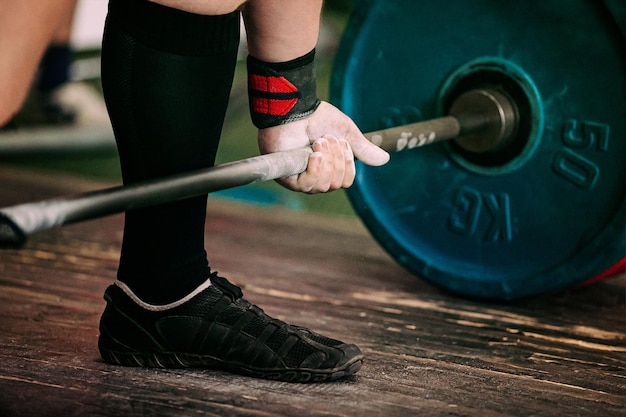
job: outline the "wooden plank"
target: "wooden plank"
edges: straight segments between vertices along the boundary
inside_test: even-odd
[[[0,251],[0,416],[120,416],[124,415],[305,416],[439,416],[443,415],[518,416],[622,416],[626,408],[626,276],[562,294],[511,303],[494,304],[460,298],[434,288],[403,270],[378,247],[357,219],[291,212],[278,208],[265,209],[212,199],[208,212],[206,243],[213,268],[242,287],[247,298],[273,315],[359,345],[367,355],[364,367],[354,378],[331,384],[300,385],[258,380],[207,370],[159,370],[116,367],[102,363],[96,348],[99,316],[104,306],[102,292],[115,278],[123,217],[119,215],[34,235],[25,249]],[[98,183],[1,168],[0,173],[0,206],[93,188]]]

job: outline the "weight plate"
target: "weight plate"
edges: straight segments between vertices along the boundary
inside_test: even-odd
[[[348,192],[353,206],[373,235],[397,261],[419,276],[457,293],[483,298],[505,300],[556,292],[598,275],[624,256],[626,205],[626,44],[616,24],[601,2],[554,0],[533,3],[487,0],[432,2],[408,2],[396,0],[372,0],[359,2],[341,41],[331,81],[331,100],[355,120],[364,132],[443,115],[453,98],[469,88],[486,85],[504,90],[517,104],[521,122],[513,144],[495,153],[472,154],[449,142],[395,153],[385,167],[369,167],[359,164],[355,185]]]

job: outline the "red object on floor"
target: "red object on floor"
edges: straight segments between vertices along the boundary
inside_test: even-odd
[[[614,265],[602,273],[595,277],[579,285],[579,287],[583,287],[594,283],[610,277],[622,272],[626,271],[626,257],[624,257]]]

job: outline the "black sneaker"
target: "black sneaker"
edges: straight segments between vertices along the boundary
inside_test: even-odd
[[[307,329],[290,325],[266,315],[261,309],[245,300],[239,287],[213,273],[206,283],[188,296],[178,302],[161,306],[149,305],[138,299],[129,288],[119,281],[107,289],[104,296],[107,305],[100,322],[99,350],[105,362],[118,365],[167,368],[200,367],[227,371],[254,377],[276,380],[298,382],[317,382],[335,380],[355,373],[361,368],[363,357],[359,347],[322,336]]]

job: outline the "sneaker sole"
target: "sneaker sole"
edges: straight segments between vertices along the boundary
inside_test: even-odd
[[[326,370],[306,369],[251,369],[239,364],[225,362],[210,356],[163,352],[159,353],[124,352],[114,351],[99,345],[101,355],[104,361],[111,364],[134,367],[163,368],[206,368],[231,372],[252,377],[278,381],[306,383],[325,382],[341,379],[357,373],[361,369],[363,362],[363,356],[357,356],[340,368]]]

